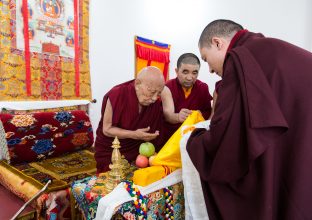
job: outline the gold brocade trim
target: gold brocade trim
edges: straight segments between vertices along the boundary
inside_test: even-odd
[[[5,186],[12,186],[14,190],[15,190],[17,195],[24,192],[18,190],[20,189],[19,185],[23,185],[26,183],[25,182],[39,190],[40,189],[45,185],[43,184],[37,180],[29,176],[24,174],[23,172],[18,170],[4,161],[0,161],[0,183]],[[55,191],[63,189],[66,189],[70,184],[66,182],[61,180],[57,180],[53,179],[52,182],[46,191],[49,192]],[[18,182],[15,180],[17,179],[13,177],[15,176],[23,180],[24,181]],[[32,197],[35,193],[30,196],[27,196],[27,199],[24,200],[26,201]],[[12,177],[13,178],[8,178],[7,173],[8,175],[9,172]]]
[[[17,220],[24,220],[35,219],[36,213],[36,211],[34,210],[27,213],[23,214],[22,214],[17,217]]]
[[[0,182],[4,185],[10,185],[14,188],[19,189],[19,185],[22,185],[27,182],[28,183],[39,190],[41,188],[45,185],[44,184],[21,171],[2,160],[0,163]],[[60,178],[54,178],[58,175],[51,175],[54,173],[43,168],[38,169],[34,167],[33,169],[37,169],[37,171],[50,175],[53,179],[46,192],[50,192],[58,190],[65,189],[70,186],[70,183],[65,181]],[[87,156],[89,159],[93,161],[94,165],[90,168],[84,169],[80,169],[80,172],[75,172],[67,175],[63,178],[71,177],[76,175],[83,174],[94,175],[96,171],[94,158],[94,154],[87,150],[82,150],[84,151],[80,151],[83,156]],[[71,154],[64,156],[58,158],[65,158],[62,160],[66,161],[68,157],[73,154]],[[14,176],[15,176],[22,180],[18,182]],[[9,173],[13,178],[6,178]],[[21,193],[23,192],[18,192]]]
[[[35,195],[35,194],[40,190],[30,183],[26,181],[26,182],[20,177],[11,173],[10,172],[10,171],[0,166],[0,173],[1,171],[0,178],[0,182],[3,187],[7,189],[15,195],[22,199],[22,200],[26,202],[27,201]],[[5,174],[9,174],[10,175],[5,175]]]
[[[77,216],[76,216],[78,212],[77,211],[75,205],[76,207],[76,201],[73,195],[71,187],[69,189],[70,200],[71,214],[71,219],[77,219]]]
[[[6,162],[2,160],[1,162],[0,160],[0,167],[1,167],[7,170],[14,174],[22,179],[27,181],[33,185],[37,188],[38,188],[38,190],[44,186],[44,185],[35,179],[26,175],[21,171],[20,171],[14,167],[10,165]],[[7,183],[14,185],[13,183],[10,183],[10,179],[6,179]],[[0,174],[1,175],[3,173],[0,173]],[[0,169],[1,172],[1,168]]]
[[[50,158],[40,162],[29,163],[29,165],[35,168],[39,171],[47,174],[53,177],[58,180],[60,180],[81,174],[86,173],[91,173],[96,172],[96,166],[94,158],[94,154],[86,150],[82,150],[84,151],[77,152],[67,155],[63,157]],[[83,160],[86,155],[88,160]]]

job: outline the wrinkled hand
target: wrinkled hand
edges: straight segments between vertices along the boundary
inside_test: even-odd
[[[185,120],[192,112],[191,110],[183,108],[183,110],[182,108],[178,114],[178,121],[181,123],[185,121]]]
[[[158,130],[153,133],[149,133],[150,127],[146,127],[148,128],[137,129],[135,132],[136,135],[136,139],[147,141],[153,140],[154,139],[159,135],[159,131]]]

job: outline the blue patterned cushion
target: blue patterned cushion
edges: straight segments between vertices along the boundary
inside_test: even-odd
[[[5,132],[10,160],[12,164],[24,162],[31,162],[61,155],[65,153],[71,152],[91,147],[93,143],[93,133],[91,123],[89,117],[85,111],[77,110],[72,111],[46,112],[19,114],[0,114],[0,118],[2,121]]]

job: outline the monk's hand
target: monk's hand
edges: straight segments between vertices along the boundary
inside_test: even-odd
[[[185,121],[185,120],[188,116],[189,115],[193,112],[192,111],[188,109],[182,108],[178,114],[178,121],[181,123]]]
[[[137,129],[136,132],[136,139],[144,140],[145,141],[149,141],[154,139],[159,135],[159,131],[154,131],[156,132],[152,133],[149,132],[150,128],[151,127],[146,127],[148,128]]]

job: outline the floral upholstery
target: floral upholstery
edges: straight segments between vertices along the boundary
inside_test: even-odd
[[[25,162],[31,162],[61,155],[65,153],[76,151],[82,149],[91,147],[93,143],[93,133],[91,123],[89,117],[84,110],[75,110],[73,111],[49,112],[43,112],[20,114],[0,114],[0,118],[3,124],[7,141],[10,163],[15,164]]]

